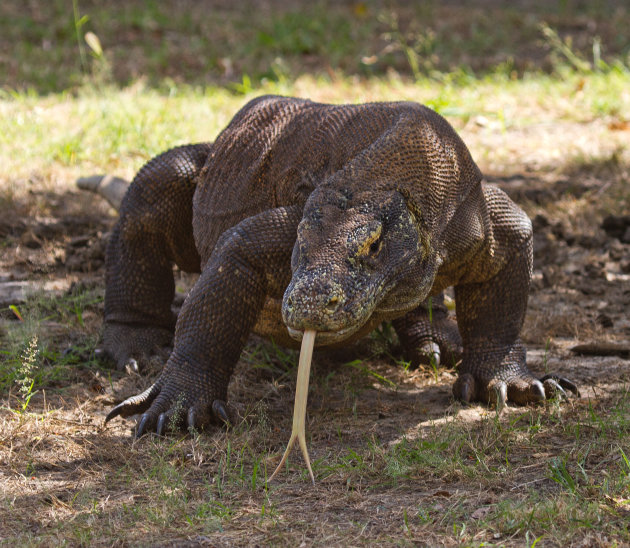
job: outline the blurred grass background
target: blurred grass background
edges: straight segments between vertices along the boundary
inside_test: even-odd
[[[225,86],[239,93],[266,82],[294,81],[304,74],[333,81],[339,78],[365,79],[398,76],[411,79],[478,78],[494,73],[518,79],[533,73],[562,75],[567,69],[584,72],[606,70],[615,67],[626,71],[630,60],[630,14],[625,0],[558,0],[546,2],[485,0],[481,2],[344,1],[289,2],[285,0],[250,1],[195,0],[160,1],[33,0],[24,2],[9,0],[0,5],[0,72],[4,91],[42,94],[76,90],[87,82],[127,87],[140,80],[166,94],[176,86]],[[86,44],[85,33],[90,33],[98,40]]]
[[[176,144],[212,139],[244,102],[261,93],[297,95],[324,101],[412,100],[422,102],[443,114],[461,131],[469,123],[496,133],[565,121],[580,124],[596,121],[623,131],[630,120],[630,12],[624,0],[534,2],[487,0],[482,2],[324,1],[309,2],[265,1],[179,1],[10,0],[0,3],[0,202],[27,215],[36,199],[17,199],[36,187],[60,192],[79,174],[105,170],[129,177],[150,157]],[[514,155],[514,149],[470,141],[470,146],[482,169],[500,170]],[[581,150],[557,152],[556,156],[578,156],[586,154]],[[594,152],[609,157],[615,149]]]

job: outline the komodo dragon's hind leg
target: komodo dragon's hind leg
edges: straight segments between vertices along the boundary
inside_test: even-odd
[[[114,360],[119,369],[128,365],[137,368],[136,359],[150,355],[171,343],[175,322],[171,307],[174,295],[173,262],[186,272],[199,272],[199,257],[194,244],[192,225],[192,202],[197,176],[206,161],[211,145],[206,143],[179,147],[168,151],[149,161],[136,175],[121,205],[120,218],[113,231],[107,249],[106,264],[105,320],[102,353]]]
[[[432,363],[436,365],[454,366],[461,359],[462,349],[462,343],[455,319],[448,317],[448,311],[444,303],[444,295],[440,294],[425,301],[421,305],[404,316],[393,321],[393,325],[398,335],[402,345],[405,358],[411,362],[412,366]]]

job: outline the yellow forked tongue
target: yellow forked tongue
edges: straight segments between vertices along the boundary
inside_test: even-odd
[[[316,334],[316,330],[305,330],[303,335],[298,367],[296,390],[294,408],[292,432],[287,446],[283,456],[279,464],[269,479],[270,482],[282,467],[286,460],[296,440],[298,441],[313,484],[315,483],[314,477],[311,466],[305,439],[305,426],[306,408],[308,393],[310,369],[315,338]]]

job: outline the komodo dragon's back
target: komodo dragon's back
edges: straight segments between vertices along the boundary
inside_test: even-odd
[[[182,146],[156,157],[139,171],[123,201],[120,218],[108,246],[105,310],[104,349],[121,367],[170,344],[174,330],[173,350],[160,377],[146,392],[120,403],[107,417],[143,413],[136,435],[174,425],[200,426],[227,417],[225,403],[229,379],[248,336],[255,329],[288,344],[306,329],[317,330],[317,345],[341,345],[363,336],[382,321],[391,319],[409,358],[418,363],[426,354],[461,361],[453,394],[465,400],[536,401],[576,386],[554,374],[537,380],[526,367],[524,347],[519,337],[526,307],[532,264],[531,222],[500,190],[482,185],[482,177],[466,146],[442,116],[416,103],[377,103],[358,105],[324,105],[300,99],[262,96],[245,106],[213,143]],[[174,291],[172,262],[184,270],[201,272],[185,302],[176,323],[170,309]],[[443,305],[442,291],[454,285],[457,305],[457,327]]]
[[[210,252],[225,229],[225,219],[231,224],[270,208],[304,203],[318,184],[329,180],[333,174],[347,170],[357,174],[345,180],[346,192],[368,190],[378,187],[403,189],[418,210],[451,211],[456,208],[443,204],[465,196],[470,187],[481,182],[481,174],[464,144],[447,122],[433,111],[415,103],[403,102],[348,105],[327,105],[304,100],[273,96],[255,99],[243,108],[216,140],[208,161],[202,170],[194,200],[194,222],[197,246]],[[428,212],[426,219],[445,226],[449,219]],[[429,201],[425,186],[430,184],[432,188]]]

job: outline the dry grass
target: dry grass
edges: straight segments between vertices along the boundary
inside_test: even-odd
[[[547,546],[609,540],[628,541],[625,525],[629,510],[626,500],[630,471],[622,456],[628,454],[627,436],[630,423],[627,393],[613,382],[577,402],[536,409],[511,408],[499,417],[479,405],[465,410],[451,404],[447,393],[451,375],[441,376],[437,385],[407,378],[396,389],[376,388],[339,365],[333,368],[336,381],[331,389],[317,374],[308,427],[317,483],[313,488],[301,463],[294,460],[280,480],[266,486],[265,479],[279,458],[290,423],[291,386],[280,387],[280,393],[258,401],[260,382],[245,365],[240,367],[235,381],[243,390],[232,390],[234,405],[252,408],[252,414],[233,430],[180,438],[129,440],[126,426],[116,424],[104,431],[100,418],[109,396],[96,396],[74,387],[74,402],[55,397],[44,404],[43,395],[32,403],[33,410],[21,415],[5,410],[2,414],[3,503],[0,513],[3,537],[25,543],[111,544],[124,532],[126,544],[180,541],[206,542],[212,545],[299,544],[366,545],[378,542],[387,545],[422,543],[447,545],[493,543],[521,545],[542,535]],[[399,370],[380,364],[378,370],[390,377],[401,377]]]

